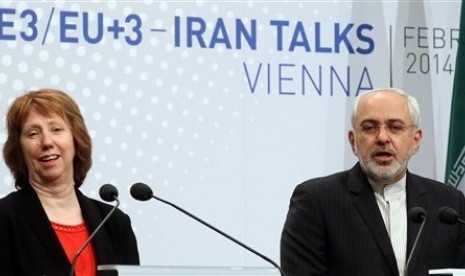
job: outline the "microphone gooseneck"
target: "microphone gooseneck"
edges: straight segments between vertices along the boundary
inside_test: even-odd
[[[171,206],[192,218],[207,227],[223,236],[244,248],[249,251],[260,257],[271,264],[276,268],[277,268],[282,276],[285,275],[282,269],[271,259],[255,250],[236,239],[194,215],[178,206],[170,202],[160,198],[154,195],[152,189],[147,185],[143,183],[134,183],[130,189],[131,196],[137,200],[146,201],[152,198]]]
[[[73,276],[76,264],[78,258],[86,247],[92,240],[97,233],[99,232],[102,227],[112,215],[116,210],[120,204],[118,197],[118,191],[116,187],[110,184],[105,184],[100,188],[99,193],[102,199],[108,202],[111,202],[116,200],[116,204],[104,218],[87,239],[80,247],[76,252],[73,257],[71,262],[71,266],[69,276]]]
[[[420,228],[415,238],[413,246],[411,251],[406,262],[405,271],[405,275],[407,276],[409,273],[409,267],[416,251],[416,250],[420,237],[421,236],[426,222],[427,214],[424,208],[417,206],[411,208],[408,213],[408,217],[412,222],[417,223],[421,223]]]

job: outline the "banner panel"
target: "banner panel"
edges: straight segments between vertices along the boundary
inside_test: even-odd
[[[98,189],[102,184],[111,183],[119,187],[123,210],[131,216],[140,247],[142,263],[148,265],[215,265],[228,266],[265,265],[262,260],[173,209],[156,202],[137,202],[129,196],[129,187],[136,182],[148,183],[158,196],[179,205],[275,260],[279,261],[279,240],[292,190],[301,181],[351,167],[356,162],[347,140],[352,100],[355,96],[369,89],[394,85],[410,92],[418,98],[422,108],[424,137],[420,152],[412,159],[410,171],[443,181],[452,88],[457,46],[460,2],[404,1],[277,2],[273,1],[222,2],[206,1],[86,1],[30,2],[2,1],[0,5],[0,109],[4,115],[13,98],[30,89],[53,87],[69,92],[80,105],[93,139],[93,166],[82,188],[90,196],[98,198]],[[0,197],[14,190],[13,179],[2,162]],[[6,134],[4,129],[0,137],[3,143]]]

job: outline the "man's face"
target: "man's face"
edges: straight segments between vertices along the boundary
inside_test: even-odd
[[[383,91],[371,93],[360,100],[355,119],[355,129],[349,132],[349,141],[352,147],[354,153],[358,158],[363,169],[369,178],[379,184],[391,184],[401,179],[406,172],[408,160],[417,151],[422,135],[422,130],[413,126],[409,112],[407,101],[405,96],[393,92]]]

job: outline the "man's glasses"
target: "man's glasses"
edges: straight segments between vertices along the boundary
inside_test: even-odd
[[[360,126],[356,128],[363,134],[369,136],[377,136],[380,134],[381,128],[382,126],[387,132],[388,133],[394,135],[400,135],[404,133],[409,129],[413,126],[412,125],[408,125],[402,122],[396,122],[398,121],[394,122],[389,122],[385,124],[381,124],[374,122],[365,122],[360,125]]]

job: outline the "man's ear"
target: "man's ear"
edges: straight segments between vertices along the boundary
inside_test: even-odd
[[[358,154],[356,153],[355,144],[355,134],[353,130],[350,130],[348,133],[348,139],[351,146],[352,150],[354,153],[354,154]]]
[[[419,128],[415,130],[413,138],[414,142],[413,140],[414,146],[413,144],[414,150],[414,154],[416,154],[418,152],[423,135],[422,133],[422,129]]]

